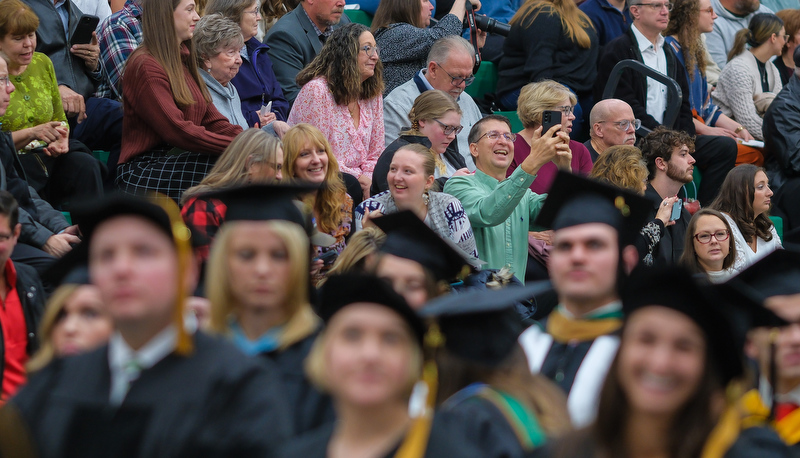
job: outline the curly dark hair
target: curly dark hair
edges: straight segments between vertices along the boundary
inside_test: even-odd
[[[710,208],[730,215],[747,242],[751,244],[756,236],[766,241],[772,241],[771,229],[773,225],[766,212],[755,216],[753,205],[755,194],[755,176],[760,171],[766,173],[765,169],[751,164],[743,164],[731,170],[726,177],[715,200],[711,203]]]
[[[662,126],[658,127],[642,139],[639,146],[648,169],[648,180],[652,180],[655,176],[657,168],[655,164],[655,160],[660,157],[665,161],[669,161],[674,150],[684,145],[689,148],[690,153],[694,153],[694,142],[693,138],[684,132],[673,130],[672,131]]]
[[[698,17],[700,13],[699,0],[674,0],[669,22],[668,26],[664,33],[665,36],[675,36],[683,51],[685,62],[685,67],[688,71],[690,80],[694,79],[694,73],[692,69],[696,66],[699,70],[701,75],[705,76],[706,65],[705,58],[705,51],[698,27]]]
[[[361,75],[358,67],[359,39],[363,32],[370,32],[366,26],[356,23],[350,23],[335,29],[315,59],[297,75],[296,81],[301,86],[318,77],[324,77],[337,105],[344,105],[354,101],[370,99],[383,94],[384,84],[382,74],[383,68],[380,59],[376,64],[374,74],[366,80],[361,83]]]

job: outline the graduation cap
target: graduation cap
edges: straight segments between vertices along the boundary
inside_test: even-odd
[[[456,245],[449,240],[444,239],[431,229],[411,211],[403,211],[387,215],[372,220],[376,226],[386,233],[386,240],[378,251],[417,262],[432,272],[437,280],[452,280],[460,273],[463,267],[477,261],[468,259],[467,255]]]
[[[313,245],[322,246],[329,246],[336,242],[334,237],[317,231],[309,216],[302,209],[302,203],[296,200],[300,195],[316,190],[319,186],[304,184],[255,184],[253,185],[232,187],[204,194],[200,197],[218,199],[226,205],[225,222],[238,221],[259,221],[282,220],[294,223],[302,227],[310,238]]]
[[[588,223],[601,223],[609,225],[617,230],[623,245],[631,244],[644,225],[648,216],[652,210],[652,202],[645,198],[629,191],[563,171],[559,171],[555,178],[535,224],[555,230]]]
[[[711,363],[716,365],[724,385],[744,373],[743,358],[743,339],[737,336],[737,328],[730,316],[730,312],[712,286],[704,287],[698,284],[688,271],[678,266],[641,268],[635,269],[621,294],[623,312],[627,318],[638,310],[650,306],[661,306],[673,309],[685,315],[698,325],[704,332],[707,345],[711,353]]]
[[[747,268],[734,277],[737,281],[746,285],[757,293],[762,300],[772,296],[800,294],[800,253],[790,250],[775,250]]]
[[[496,367],[505,360],[516,346],[518,337],[524,329],[519,316],[513,307],[516,302],[528,299],[551,289],[551,284],[546,281],[518,287],[514,286],[496,290],[486,289],[473,289],[463,293],[445,295],[431,301],[417,313],[424,317],[432,317],[437,320],[440,331],[444,338],[444,345],[447,350],[461,358],[479,363],[489,367]]]
[[[329,276],[318,294],[317,312],[321,319],[327,324],[333,316],[348,305],[356,303],[369,303],[384,306],[396,312],[409,326],[421,346],[424,333],[424,327],[421,319],[407,303],[403,297],[396,292],[388,282],[375,276],[359,273],[344,273],[342,274]]]
[[[151,222],[174,242],[178,255],[178,271],[176,276],[179,282],[174,307],[173,321],[178,333],[175,352],[181,355],[189,355],[193,350],[193,344],[184,325],[184,306],[187,299],[183,281],[191,260],[191,232],[183,221],[178,207],[175,201],[163,195],[154,194],[146,198],[116,193],[75,207],[71,212],[73,219],[77,222],[84,237],[83,247],[77,252],[88,258],[88,250],[95,230],[102,223],[118,216],[138,216]]]

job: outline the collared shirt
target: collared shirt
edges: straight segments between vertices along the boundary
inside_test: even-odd
[[[123,338],[119,332],[115,332],[110,339],[109,344],[108,355],[111,378],[110,402],[115,405],[120,405],[126,396],[131,382],[137,379],[140,372],[151,368],[174,350],[177,342],[177,329],[173,326],[169,326],[157,334],[138,351],[132,349]],[[139,369],[134,371],[129,368],[134,365]]]
[[[28,341],[28,332],[22,305],[16,289],[17,279],[16,269],[12,261],[8,259],[5,264],[5,280],[7,288],[5,300],[0,303],[0,331],[2,331],[2,344],[4,363],[2,374],[2,390],[0,394],[0,400],[6,400],[13,396],[19,387],[25,382],[26,374],[24,367],[28,359],[27,349]]]
[[[61,20],[65,35],[69,37],[69,14],[67,2],[70,0],[58,0],[54,3],[54,7],[58,14]]]
[[[659,34],[657,41],[656,46],[638,30],[634,23],[631,28],[638,43],[639,50],[642,56],[644,64],[653,69],[661,73],[666,75],[667,69],[666,55],[664,49],[665,38]],[[662,123],[667,103],[667,90],[666,86],[650,78],[647,78],[647,91],[646,112],[654,118],[660,123]]]
[[[622,304],[620,300],[616,300],[597,308],[588,313],[584,314],[580,319],[589,320],[606,318],[610,316],[618,315],[622,313]],[[559,304],[558,307],[562,315],[572,320],[577,318],[561,304]]]
[[[327,27],[325,31],[320,30],[304,8],[302,10],[309,20],[317,35],[323,42],[331,35],[333,31],[333,27]]]
[[[774,397],[776,402],[796,404],[796,405],[800,405],[800,386],[797,387],[785,394],[778,394]],[[763,374],[759,378],[758,391],[763,401],[768,405],[770,399],[772,395],[772,388],[767,378]]]
[[[127,0],[122,10],[118,11],[102,21],[98,29],[98,43],[100,50],[100,63],[107,76],[103,81],[97,91],[96,96],[100,97],[122,99],[122,77],[125,64],[129,56],[142,43],[141,14],[139,0]]]
[[[444,192],[452,195],[460,200],[469,218],[474,234],[480,259],[486,262],[486,268],[499,269],[508,265],[518,279],[524,282],[528,252],[528,231],[541,229],[533,224],[547,195],[536,195],[528,189],[535,178],[519,167],[507,178],[501,182],[477,169],[473,175],[451,177],[445,185]]]

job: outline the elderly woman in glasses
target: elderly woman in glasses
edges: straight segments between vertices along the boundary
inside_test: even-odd
[[[469,173],[464,157],[457,151],[456,136],[462,131],[461,120],[462,110],[454,99],[441,90],[428,90],[417,97],[408,115],[411,128],[401,133],[400,137],[388,146],[376,163],[371,190],[372,196],[389,189],[387,177],[394,154],[403,146],[414,143],[421,144],[431,149],[435,157],[434,175],[439,189],[443,188],[445,181],[450,177]]]
[[[505,175],[510,176],[518,166],[530,153],[535,131],[542,126],[543,113],[548,110],[561,112],[561,119],[562,131],[569,135],[572,131],[573,122],[576,118],[573,109],[577,101],[576,96],[564,85],[551,80],[546,80],[527,84],[521,89],[518,101],[517,114],[523,125],[523,130],[519,132],[514,143],[514,158]],[[592,160],[588,150],[583,144],[570,139],[571,162],[566,161],[566,157],[558,156],[560,163],[550,162],[540,168],[530,188],[535,194],[542,194],[547,193],[559,168],[567,170],[579,175],[588,176],[592,169]]]
[[[289,124],[309,123],[318,128],[329,141],[342,172],[352,175],[358,180],[364,198],[368,198],[374,167],[385,146],[382,91],[384,86],[379,51],[373,36],[366,27],[360,24],[352,23],[336,29],[313,61],[298,74],[297,81],[302,87],[294,103],[288,119]]]

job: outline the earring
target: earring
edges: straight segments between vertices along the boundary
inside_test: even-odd
[[[423,202],[426,207],[429,205],[430,198],[429,195],[428,190],[425,190],[422,196]]]

